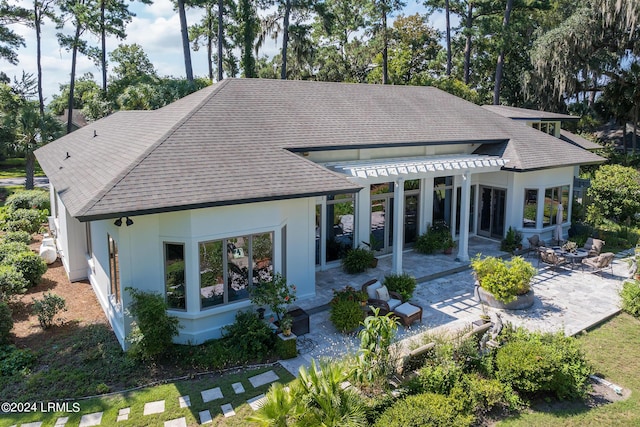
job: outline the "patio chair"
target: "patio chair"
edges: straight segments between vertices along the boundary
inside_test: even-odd
[[[605,244],[605,241],[599,239],[591,238],[592,237],[588,238],[583,248],[589,252],[589,257],[594,257],[600,255],[602,248]]]
[[[587,266],[590,270],[589,272],[595,274],[600,273],[606,269],[610,269],[613,276],[613,261],[615,254],[611,252],[607,252],[594,257],[586,258],[582,261],[583,265]]]
[[[528,253],[527,255],[529,256],[533,253],[539,254],[538,253],[538,249],[541,247],[545,247],[545,243],[544,241],[540,239],[538,234],[536,234],[532,236],[527,238],[528,242],[529,242]]]
[[[366,292],[368,297],[368,301],[367,304],[380,309],[380,314],[384,315],[392,311],[403,303],[401,295],[396,292],[390,291],[376,279],[373,279],[362,285],[362,290]]]
[[[554,249],[543,247],[539,248],[539,249],[539,258],[538,267],[540,264],[540,262],[552,266],[553,270],[557,270],[557,267],[566,263],[568,259],[556,253]]]

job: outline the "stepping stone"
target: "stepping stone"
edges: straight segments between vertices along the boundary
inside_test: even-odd
[[[209,410],[207,410],[199,412],[200,424],[205,424],[212,423],[212,418]]]
[[[157,401],[146,403],[144,407],[143,414],[144,415],[148,415],[162,413],[165,411],[165,402],[166,401],[162,400],[161,401]]]
[[[185,396],[181,396],[178,398],[179,402],[180,408],[191,407],[190,396],[186,395]]]
[[[201,390],[201,395],[204,403],[206,403],[213,400],[220,399],[224,397],[219,386],[215,388],[202,391]]]
[[[278,375],[272,370],[271,370],[255,376],[248,378],[254,388],[276,381],[279,379]]]
[[[245,392],[245,390],[242,384],[243,383],[236,383],[232,384],[232,386],[233,389],[236,394],[240,394]]]
[[[265,394],[261,394],[251,399],[247,400],[247,402],[254,411],[258,410],[264,403],[266,401],[266,397]]]
[[[30,422],[32,423],[27,423],[20,425],[23,427],[41,427],[42,423],[43,422]]]
[[[236,414],[231,404],[225,404],[221,406],[221,410],[222,410],[224,416],[227,417],[235,416]]]
[[[124,408],[120,409],[117,418],[117,422],[125,421],[128,420],[130,412],[130,407],[128,408]]]
[[[69,419],[69,417],[59,417],[56,421],[54,427],[64,427],[68,421]]]
[[[82,416],[79,425],[79,427],[88,427],[100,425],[101,423],[103,412],[97,412],[95,413],[87,414]]]
[[[186,418],[187,417],[184,417],[180,418],[167,421],[164,423],[164,427],[187,427]]]

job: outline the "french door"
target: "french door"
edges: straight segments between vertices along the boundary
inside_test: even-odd
[[[484,186],[480,186],[480,198],[479,221],[478,234],[483,236],[501,239],[504,238],[506,190],[498,188]]]

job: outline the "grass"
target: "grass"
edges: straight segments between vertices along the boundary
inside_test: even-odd
[[[7,159],[0,161],[0,179],[9,178],[20,178],[25,176],[25,158],[8,158]],[[35,167],[35,171],[34,176],[38,177],[45,176],[37,161],[36,162]]]
[[[185,416],[188,425],[199,425],[199,411],[209,410],[213,418],[213,425],[226,426],[247,426],[244,418],[253,412],[246,401],[268,391],[270,384],[254,388],[248,380],[249,377],[273,369],[283,382],[290,382],[294,377],[280,366],[275,366],[219,375],[208,376],[198,379],[179,381],[134,391],[119,393],[113,396],[71,401],[80,404],[80,411],[76,413],[43,413],[19,415],[15,414],[0,418],[0,427],[36,421],[41,421],[46,425],[53,425],[58,417],[69,416],[68,425],[79,425],[81,415],[103,411],[102,425],[115,425],[119,410],[128,407],[132,409],[128,420],[116,424],[124,427],[137,426],[162,425],[164,421]],[[165,399],[165,412],[161,414],[143,416],[144,403]],[[220,387],[224,398],[206,403],[203,402],[200,392],[215,387]],[[236,413],[235,417],[225,418],[220,407],[228,403],[232,405]],[[178,396],[190,395],[192,407],[187,408],[179,408]],[[242,383],[246,393],[235,394],[231,385],[238,382]]]
[[[582,343],[588,359],[593,365],[597,374],[612,382],[632,391],[631,396],[626,400],[590,409],[575,406],[570,409],[547,412],[537,412],[523,413],[516,417],[500,422],[499,426],[636,426],[640,425],[640,359],[638,355],[640,351],[640,320],[625,314],[621,314],[608,322],[580,337]]]

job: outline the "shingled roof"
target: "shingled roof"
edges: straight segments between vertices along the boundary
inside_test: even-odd
[[[356,191],[360,188],[339,174],[312,162],[294,152],[333,149],[464,143],[484,144],[479,148],[497,153],[509,159],[508,168],[520,171],[603,161],[599,156],[495,114],[447,93],[430,87],[389,86],[253,79],[227,79],[156,111],[122,111],[88,125],[37,150],[38,160],[72,216],[87,220],[288,198]]]
[[[554,121],[575,121],[579,120],[579,117],[565,114],[542,111],[538,110],[528,109],[510,106],[498,105],[483,105],[483,108],[505,117],[517,120],[531,120]]]

